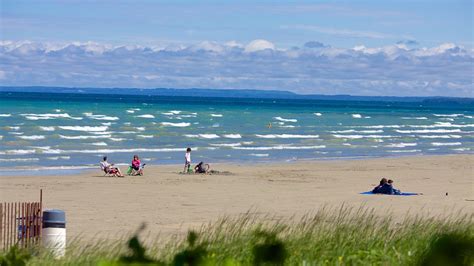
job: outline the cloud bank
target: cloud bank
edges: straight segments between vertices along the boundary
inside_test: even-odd
[[[449,43],[429,48],[420,48],[415,41],[410,43],[402,42],[389,46],[379,47],[358,46],[351,48],[338,48],[315,41],[289,49],[280,49],[274,44],[266,40],[255,40],[247,44],[242,44],[235,41],[226,43],[206,42],[190,45],[158,46],[115,46],[93,42],[60,44],[23,41],[0,41],[0,85],[17,86],[35,85],[45,86],[104,87],[131,87],[150,88],[159,87],[182,88],[267,89],[286,90],[306,94],[341,94],[364,95],[421,96],[450,96],[473,97],[473,75],[474,51]]]

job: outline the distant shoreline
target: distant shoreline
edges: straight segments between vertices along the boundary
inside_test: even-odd
[[[278,90],[229,89],[182,88],[184,89],[166,88],[98,88],[90,87],[86,88],[68,87],[27,86],[0,86],[0,93],[20,93],[24,92],[33,93],[75,94],[120,95],[155,96],[207,97],[224,98],[244,98],[269,99],[315,100],[350,101],[369,101],[392,102],[454,102],[464,104],[474,104],[474,98],[439,96],[370,96],[348,95],[333,95],[311,94],[299,94],[288,91]]]

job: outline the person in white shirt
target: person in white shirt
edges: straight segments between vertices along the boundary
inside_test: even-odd
[[[107,173],[109,173],[115,176],[123,177],[123,175],[118,167],[114,166],[114,164],[112,164],[108,163],[107,158],[107,156],[104,156],[103,159],[104,160],[100,162],[101,168]]]
[[[190,171],[191,163],[191,148],[188,147],[186,150],[185,159],[185,163],[183,172],[186,173],[188,173]]]

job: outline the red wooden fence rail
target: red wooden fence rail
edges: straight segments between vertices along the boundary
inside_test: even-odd
[[[17,245],[24,248],[38,244],[41,239],[42,223],[42,191],[40,191],[40,202],[8,202],[0,203],[0,249],[4,251],[8,250],[12,246]]]

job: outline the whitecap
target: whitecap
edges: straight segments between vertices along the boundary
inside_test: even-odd
[[[58,159],[69,160],[70,158],[70,156],[55,156],[53,157],[47,157],[47,159],[52,160],[60,160]]]
[[[378,133],[382,133],[385,131],[381,130],[355,130],[351,129],[349,130],[345,130],[329,131],[332,133],[366,133],[371,134]]]
[[[243,145],[240,143],[221,143],[211,144],[213,143],[209,144],[212,146],[221,147],[235,147]]]
[[[89,118],[96,120],[115,121],[120,119],[119,118],[114,116],[115,117],[104,115],[95,115],[92,113],[84,113],[84,115],[85,115]]]
[[[127,113],[135,113],[135,110],[126,110]]]
[[[432,142],[434,143],[430,143],[434,146],[458,146],[463,144],[460,142],[447,142],[443,143],[439,142]]]
[[[55,129],[55,127],[53,126],[39,126],[40,130],[45,131],[54,131]]]
[[[393,144],[389,144],[384,147],[395,148],[399,148],[410,147],[417,146],[417,143],[391,143]]]
[[[26,140],[38,140],[45,139],[45,136],[41,135],[33,135],[29,136],[17,136],[18,138]]]
[[[233,139],[238,139],[242,138],[240,134],[224,134],[223,137]]]
[[[221,114],[210,114],[212,118],[213,117],[223,117],[223,115]]]
[[[302,135],[284,134],[270,134],[264,135],[256,134],[257,137],[262,138],[274,139],[275,138],[289,139],[296,138],[300,138],[304,139],[309,138],[319,138],[319,135]]]
[[[152,138],[155,136],[151,135],[137,135],[137,137],[142,138]]]
[[[136,127],[134,128],[140,131],[145,131],[145,127]]]
[[[425,117],[402,117],[402,119],[409,120],[413,119],[416,120],[426,120],[429,118]]]
[[[250,156],[261,157],[267,157],[270,155],[268,154],[260,154],[253,153],[249,154]]]
[[[447,130],[449,129],[434,129],[430,130],[426,129],[424,130],[395,130],[396,132],[405,134],[414,133],[458,133],[462,131],[459,129]]]
[[[162,122],[161,125],[164,126],[180,127],[187,127],[191,125],[191,124],[186,122],[176,123],[166,122]]]
[[[388,152],[397,153],[411,153],[416,152],[420,152],[422,151],[417,149],[413,149],[411,150],[388,150]]]
[[[302,150],[317,149],[321,149],[326,147],[325,145],[309,146],[291,146],[279,145],[277,146],[273,146],[253,147],[232,147],[233,149],[244,150]]]
[[[39,158],[12,158],[4,159],[0,158],[0,162],[26,162],[35,161],[39,161]]]
[[[280,117],[274,117],[274,119],[279,121],[286,122],[297,122],[297,119],[287,119]]]
[[[97,142],[95,143],[90,143],[91,145],[98,146],[107,146],[107,143],[103,142]]]
[[[17,131],[18,130],[21,128],[18,126],[7,126],[8,129]]]
[[[108,128],[108,126],[57,126],[61,129],[65,130],[80,131],[92,132],[101,131],[106,131]]]
[[[103,135],[85,136],[82,135],[78,136],[70,136],[60,135],[58,136],[62,139],[76,140],[83,139],[96,139],[109,138],[112,136],[110,135]]]
[[[463,116],[463,114],[433,114],[434,116],[439,117],[456,117]]]
[[[355,118],[361,118],[363,117],[359,114],[352,114],[352,117]]]
[[[151,114],[146,114],[142,115],[135,116],[135,117],[140,118],[144,118],[151,119],[155,118],[155,116]]]
[[[106,126],[110,126],[113,124],[110,122],[105,122],[100,124],[102,124],[102,125]]]
[[[462,138],[462,136],[460,135],[418,135],[417,137],[421,138],[436,139],[445,139],[458,138]]]
[[[468,148],[456,148],[451,150],[455,151],[469,151],[472,149]]]
[[[108,138],[112,141],[119,142],[120,141],[127,140],[124,138]]]
[[[219,136],[215,134],[186,134],[183,136],[191,138],[199,138],[210,139],[214,139],[219,138]]]
[[[11,114],[0,114],[0,117],[11,117]]]
[[[383,135],[346,135],[334,134],[331,136],[334,136],[336,138],[341,138],[354,139],[371,138],[377,138],[375,139],[384,138],[397,138],[397,136]]]
[[[58,114],[19,114],[29,120],[44,120],[62,118],[66,118],[76,120],[81,120],[84,118],[80,117],[73,117],[71,116],[67,113],[62,113]]]
[[[322,114],[320,113],[314,113],[314,115],[318,116],[322,116]]]

